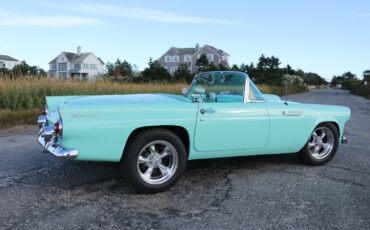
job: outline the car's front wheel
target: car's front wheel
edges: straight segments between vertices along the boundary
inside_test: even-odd
[[[183,143],[179,137],[174,133],[165,129],[149,129],[136,134],[131,139],[126,149],[122,165],[125,175],[130,183],[138,192],[151,193],[156,193],[166,190],[172,186],[185,171],[187,158],[186,151]]]
[[[315,128],[305,146],[301,150],[298,154],[298,156],[304,163],[312,165],[321,165],[325,164],[332,159],[336,152],[339,143],[338,130],[333,124],[329,123],[321,124]]]

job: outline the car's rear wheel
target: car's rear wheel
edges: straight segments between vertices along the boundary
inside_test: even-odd
[[[177,135],[166,129],[159,128],[157,129],[151,129],[140,132],[136,134],[131,138],[125,151],[122,165],[125,175],[130,183],[138,192],[149,193],[155,193],[163,191],[173,186],[186,169],[187,154],[183,143]]]
[[[337,128],[333,124],[329,123],[325,123],[317,126],[312,133],[305,146],[301,150],[298,154],[299,157],[304,163],[312,165],[321,165],[325,164],[332,159],[336,152],[339,143],[338,132]]]

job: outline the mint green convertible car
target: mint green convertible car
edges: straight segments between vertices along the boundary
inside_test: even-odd
[[[343,135],[345,123],[350,119],[350,111],[348,107],[311,104],[303,104],[282,100],[276,95],[262,94],[253,83],[246,73],[229,71],[203,72],[195,76],[190,88],[184,95],[154,94],[88,96],[56,96],[46,97],[46,106],[38,120],[41,129],[38,135],[38,141],[46,151],[57,157],[88,161],[102,161],[119,162],[128,180],[138,192],[153,193],[163,191],[171,187],[185,171],[187,160],[269,154],[296,153],[303,162],[312,165],[322,165],[332,159],[337,150],[339,144],[348,141]]]

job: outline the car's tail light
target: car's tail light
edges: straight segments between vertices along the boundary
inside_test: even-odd
[[[54,133],[56,136],[60,136],[61,134],[61,127],[62,129],[60,121],[56,121],[58,122],[55,122],[54,127]]]
[[[48,109],[46,105],[45,105],[42,110],[42,115],[48,115]]]

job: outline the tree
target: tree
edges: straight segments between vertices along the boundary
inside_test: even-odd
[[[230,70],[230,69],[227,65],[220,63],[222,64],[219,64],[216,68],[216,70],[225,71]]]
[[[43,69],[36,66],[32,66],[28,65],[25,61],[22,61],[21,63],[15,66],[14,66],[12,70],[8,70],[4,68],[0,71],[5,75],[9,75],[11,79],[16,78],[28,76],[33,77],[42,77],[46,75],[46,73]]]
[[[198,59],[196,62],[197,72],[201,72],[208,71],[209,69],[209,61],[206,55],[204,54],[202,54]]]
[[[235,64],[231,66],[230,70],[235,71],[242,71],[242,68],[241,68],[243,64],[239,67],[239,66]]]
[[[193,76],[189,70],[187,64],[180,64],[178,68],[174,73],[174,76],[175,80],[180,81],[191,82],[193,78]]]
[[[259,83],[271,84],[280,85],[282,81],[283,70],[279,68],[280,62],[279,58],[275,57],[276,56],[266,57],[266,56],[262,54],[259,59],[255,69],[254,70],[254,66],[245,66],[250,69],[249,70],[249,75],[253,74],[253,78],[256,79],[256,82]]]
[[[275,70],[279,69],[279,65],[281,64],[279,58],[273,56],[269,57],[266,57],[262,54],[259,59],[259,60],[257,64],[257,69],[262,70]]]
[[[356,75],[348,71],[339,76],[333,76],[331,83],[332,85],[336,85],[341,84],[343,88],[347,89],[351,89],[352,86],[357,84],[359,81],[356,76]]]
[[[315,73],[309,72],[308,73],[304,73],[303,76],[301,76],[304,81],[307,85],[320,85],[327,84],[327,81],[324,79],[319,75]]]
[[[118,78],[122,78],[122,80],[131,80],[134,74],[133,67],[132,65],[125,60],[124,61],[120,61],[119,57],[114,64],[109,62],[108,62],[106,66],[107,72],[108,77],[112,77],[118,80]]]
[[[151,57],[148,63],[148,67],[143,70],[142,72],[143,80],[146,81],[167,81],[172,80],[170,75],[166,69],[156,61],[153,61],[153,59]]]

